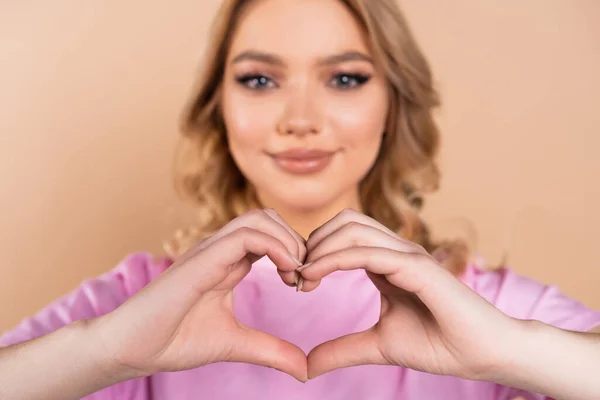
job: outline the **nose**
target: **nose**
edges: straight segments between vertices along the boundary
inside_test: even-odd
[[[292,94],[285,105],[284,111],[282,116],[278,122],[277,129],[278,133],[282,135],[290,135],[303,136],[317,134],[321,131],[321,115],[316,103],[316,99],[311,97],[307,92],[302,93],[297,91]]]

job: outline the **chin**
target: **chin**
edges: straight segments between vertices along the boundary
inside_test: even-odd
[[[326,196],[318,195],[300,195],[292,198],[281,199],[281,204],[284,204],[291,209],[297,210],[299,212],[313,212],[325,209],[334,201]]]
[[[299,212],[313,212],[330,208],[334,204],[338,202],[348,190],[347,186],[351,188],[353,185],[349,182],[343,182],[339,179],[335,180],[328,177],[305,179],[292,179],[288,178],[284,180],[274,176],[271,180],[263,179],[270,175],[265,175],[256,186],[259,192],[265,195],[264,202],[276,204],[289,210],[296,210]]]
[[[275,193],[269,197],[277,204],[289,210],[295,210],[296,212],[303,213],[317,212],[329,208],[334,203],[339,196],[330,191],[304,191],[300,189],[290,190],[290,191]]]

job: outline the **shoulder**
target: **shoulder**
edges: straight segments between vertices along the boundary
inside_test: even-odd
[[[463,277],[464,282],[479,294],[509,316],[520,319],[534,319],[565,329],[586,331],[600,324],[600,312],[591,309],[579,301],[562,293],[558,285],[544,283],[519,274],[509,267],[505,267],[489,270],[479,267],[477,261],[468,266]]]
[[[0,345],[6,345],[13,344],[44,335],[77,320],[93,318],[111,312],[149,283],[170,266],[171,262],[166,258],[157,258],[148,253],[138,252],[129,255],[121,260],[117,265],[107,272],[95,278],[85,279],[71,292],[53,301],[40,310],[34,315],[22,320],[20,324],[0,337]]]
[[[546,292],[554,289],[554,287],[524,276],[517,273],[509,267],[503,267],[489,270],[472,263],[467,268],[465,272],[465,282],[476,292],[500,309],[516,317],[526,318],[527,308],[532,306]]]
[[[158,257],[148,252],[136,252],[128,255],[119,262],[116,267],[98,278],[84,281],[84,284],[94,284],[95,282],[101,285],[105,284],[121,286],[124,294],[129,297],[133,295],[156,278],[170,266],[172,262],[169,258],[164,256]]]
[[[100,314],[110,311],[131,297],[157,277],[171,265],[171,261],[165,257],[157,257],[147,252],[136,252],[130,254],[125,257],[114,267],[107,272],[97,277],[83,280],[78,288],[71,295],[77,296],[78,292],[82,300],[93,297],[98,307],[96,311]],[[108,310],[103,309],[104,305]]]

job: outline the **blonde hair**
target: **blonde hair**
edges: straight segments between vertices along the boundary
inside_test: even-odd
[[[408,240],[418,243],[437,257],[453,272],[460,273],[466,264],[469,253],[466,245],[460,241],[433,243],[426,225],[419,215],[425,193],[435,191],[439,185],[440,175],[435,161],[439,146],[439,133],[431,112],[440,104],[428,63],[417,45],[395,0],[340,0],[353,14],[365,32],[375,58],[381,66],[389,86],[390,104],[386,132],[379,156],[371,170],[360,184],[360,195],[364,212]],[[198,238],[212,234],[232,219],[253,208],[260,207],[254,189],[237,167],[227,149],[226,128],[219,106],[225,64],[235,27],[244,9],[250,2],[246,0],[225,0],[214,21],[213,30],[205,58],[207,62],[190,103],[183,116],[182,136],[175,157],[175,184],[178,195],[191,202],[199,214],[199,223],[185,234],[179,233],[167,248],[171,256],[181,253]]]

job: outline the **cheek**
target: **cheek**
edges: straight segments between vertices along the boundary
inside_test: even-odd
[[[225,84],[222,101],[222,108],[224,120],[227,127],[227,138],[231,154],[238,166],[246,176],[251,178],[258,164],[258,158],[263,156],[263,152],[269,149],[269,143],[275,124],[275,118],[277,105],[268,99],[257,98],[246,93],[240,88]]]
[[[334,116],[331,122],[334,126],[339,139],[347,149],[366,158],[371,159],[373,153],[377,153],[380,145],[382,136],[385,130],[388,110],[388,101],[384,89],[377,87],[366,92],[359,97],[350,102],[340,102],[334,106],[338,108],[329,115]]]
[[[269,128],[272,124],[267,107],[259,101],[248,101],[247,97],[235,93],[231,93],[223,99],[223,114],[228,132],[228,138],[231,145],[241,145],[253,147],[260,146],[268,138]]]

